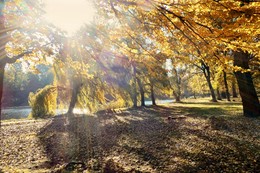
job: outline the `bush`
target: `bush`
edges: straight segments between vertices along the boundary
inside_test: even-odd
[[[56,87],[51,85],[48,85],[41,89],[39,89],[35,92],[37,93],[30,93],[29,96],[28,101],[29,99],[29,104],[32,108],[32,110],[29,116],[29,117],[36,118],[42,118],[55,115],[56,111],[57,103],[57,89]]]

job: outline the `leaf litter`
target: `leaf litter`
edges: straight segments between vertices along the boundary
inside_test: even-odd
[[[207,117],[189,114],[185,114],[178,109],[173,107],[166,107],[158,106],[124,110],[114,113],[98,113],[94,115],[81,115],[71,119],[68,125],[66,115],[60,115],[53,118],[40,120],[31,120],[9,124],[4,122],[1,131],[0,166],[0,172],[95,172],[120,172],[124,173],[129,172],[137,172],[152,173],[163,172],[165,173],[184,172],[257,172],[260,168],[260,131],[259,127],[260,123],[260,119],[252,119],[240,116],[224,118],[223,116],[217,116]]]

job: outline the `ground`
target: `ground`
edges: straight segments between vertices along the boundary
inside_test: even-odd
[[[158,173],[191,172],[209,173],[220,172],[247,172],[251,173],[260,171],[260,119],[245,118],[241,114],[241,103],[228,103],[224,102],[216,103],[200,103],[187,102],[183,103],[178,103],[133,109],[124,109],[113,111],[105,111],[90,115],[76,115],[74,119],[69,119],[62,115],[57,116],[53,118],[41,120],[28,120],[10,121],[4,122],[1,129],[0,172],[97,172],[104,172],[108,173],[117,172],[121,173],[132,172]]]

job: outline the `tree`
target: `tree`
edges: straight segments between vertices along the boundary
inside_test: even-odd
[[[212,94],[212,100],[216,102],[216,99],[213,88],[210,83],[210,71],[207,63],[216,61],[223,66],[234,69],[236,71],[241,71],[241,74],[236,76],[238,82],[240,93],[243,92],[242,80],[247,79],[246,86],[254,91],[253,82],[249,82],[251,73],[243,73],[251,68],[243,69],[248,65],[239,63],[240,59],[251,57],[248,55],[253,54],[257,57],[255,61],[259,61],[259,34],[255,32],[259,23],[259,2],[239,1],[235,0],[231,1],[213,1],[209,0],[197,1],[181,1],[175,2],[166,1],[142,0],[140,1],[112,1],[108,4],[115,13],[121,19],[132,17],[140,23],[138,31],[146,31],[147,36],[152,33],[154,37],[161,45],[160,50],[167,53],[171,48],[170,43],[174,43],[174,46],[180,47],[180,52],[188,51],[199,60],[204,57],[208,57],[206,62],[201,63],[204,74],[209,84],[209,87]],[[244,116],[259,116],[259,102],[256,94],[253,91],[250,95],[251,100],[254,101],[254,107],[249,107],[247,103],[243,103],[244,110],[255,109],[255,113],[244,111]],[[221,64],[225,60],[229,59],[234,54],[234,67],[231,63],[225,64]],[[242,101],[246,102],[245,95],[241,94]],[[234,52],[227,54],[222,52]],[[242,60],[247,64],[249,61]],[[136,30],[130,32],[134,34]],[[243,55],[248,53],[247,57]],[[130,13],[133,15],[126,15]]]
[[[202,73],[200,69],[199,71],[198,68],[192,68],[190,74],[190,78],[188,80],[188,85],[189,89],[193,94],[194,98],[196,98],[196,93],[199,96],[205,95],[204,94],[209,92],[208,85],[205,79],[205,78]]]
[[[236,88],[236,82],[234,77],[233,76],[231,83],[232,81],[231,86],[232,90],[232,94],[233,98],[237,98],[238,96]]]
[[[145,106],[145,93],[143,84],[140,78],[139,77],[135,78],[137,79],[137,83],[138,83],[139,90],[141,97],[141,106]]]
[[[206,79],[211,95],[212,99],[212,102],[217,102],[217,100],[215,94],[214,89],[212,85],[211,78],[211,73],[209,65],[207,64],[202,60],[199,62],[201,62],[201,66],[199,67],[202,71],[204,75],[204,76]]]
[[[227,74],[224,70],[223,72],[223,77],[225,89],[226,96],[228,101],[232,101],[230,99],[230,95],[228,85],[227,78]]]
[[[170,82],[171,87],[173,91],[173,95],[175,98],[176,102],[181,102],[181,96],[183,85],[186,79],[185,80],[185,76],[187,76],[188,72],[188,66],[183,64],[184,63],[179,62],[175,62],[174,61],[177,61],[173,59],[173,60],[169,62],[173,63],[171,62],[175,63],[171,64],[170,70],[168,74]]]
[[[17,63],[9,64],[6,69],[5,72],[4,84],[3,103],[2,107],[20,106],[24,106],[28,105],[28,96],[30,92],[35,92],[37,89],[45,87],[45,86],[53,83],[54,78],[53,73],[50,66],[42,65],[37,65],[34,70],[38,69],[38,74],[35,72],[28,69],[25,62],[22,63],[20,62]]]
[[[46,32],[48,27],[40,26],[39,22],[37,21],[39,16],[41,15],[39,1],[35,0],[35,1],[28,0],[22,1],[10,1],[0,0],[0,28],[2,32],[0,34],[0,44],[1,48],[0,53],[0,122],[1,120],[2,101],[3,91],[3,86],[5,69],[7,64],[11,64],[22,58],[26,60],[26,59],[30,59],[31,63],[36,64],[40,59],[43,61],[47,59],[43,58],[48,54],[53,54],[49,51],[54,47],[51,43],[52,36],[47,33],[43,34],[40,32]],[[39,23],[39,28],[35,27],[33,29],[28,27],[35,23]],[[29,3],[31,6],[30,10],[27,9]],[[42,50],[44,46],[45,51]]]
[[[244,115],[250,117],[256,117],[260,116],[260,107],[259,102],[255,88],[253,82],[251,74],[251,72],[246,72],[236,71],[235,74],[238,83],[240,95],[242,99],[243,109]],[[240,67],[241,67],[245,70],[249,69],[249,62],[250,56],[249,54],[242,51],[240,51],[234,53],[234,65]]]

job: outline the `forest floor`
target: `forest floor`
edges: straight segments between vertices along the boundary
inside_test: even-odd
[[[37,173],[44,172],[100,172],[111,173],[116,172],[120,173],[133,172],[155,173],[196,172],[203,173],[226,172],[247,172],[251,173],[260,171],[260,119],[245,118],[241,114],[241,103],[235,102],[230,103],[224,102],[215,103],[205,102],[190,102],[177,103],[133,109],[124,109],[113,111],[105,111],[92,115],[78,115],[69,121],[63,114],[49,119],[39,120],[20,120],[3,122],[1,129],[0,166],[0,172],[33,172]]]

